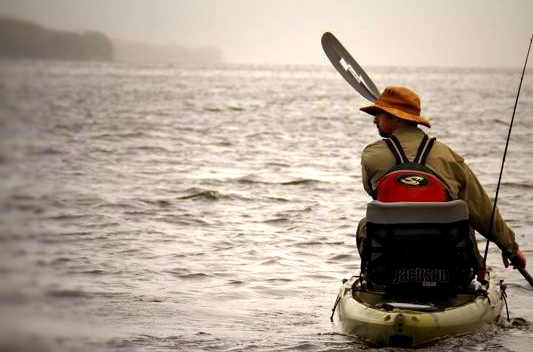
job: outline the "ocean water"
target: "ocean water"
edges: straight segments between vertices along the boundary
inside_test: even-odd
[[[138,66],[116,63],[1,61],[0,74],[0,351],[372,351],[371,347],[341,332],[338,322],[330,323],[329,317],[341,280],[359,272],[354,232],[369,200],[361,185],[359,157],[364,146],[378,138],[372,119],[357,110],[367,103],[325,62],[325,66]],[[484,69],[368,67],[367,71],[381,90],[387,85],[407,85],[421,94],[424,115],[429,116],[434,126],[427,132],[450,145],[466,159],[490,194],[494,194],[521,69]],[[533,78],[526,72],[498,203],[528,258],[533,264],[533,222],[530,211],[533,200]],[[504,269],[497,248],[493,244],[487,261],[507,284],[511,323],[503,321],[480,333],[440,341],[426,350],[491,351],[529,351],[533,340],[533,290],[515,269]]]

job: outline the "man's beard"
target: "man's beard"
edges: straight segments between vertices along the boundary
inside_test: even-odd
[[[379,126],[376,126],[378,130],[378,132],[381,137],[388,138],[390,137],[390,135],[382,130]]]

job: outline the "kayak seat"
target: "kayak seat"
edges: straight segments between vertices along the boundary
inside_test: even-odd
[[[367,221],[366,234],[363,244],[361,271],[368,288],[383,291],[394,296],[404,296],[415,299],[449,296],[453,296],[467,288],[472,280],[477,264],[473,241],[470,235],[468,208],[462,199],[446,202],[398,202],[390,203],[374,201],[368,204],[366,217]]]

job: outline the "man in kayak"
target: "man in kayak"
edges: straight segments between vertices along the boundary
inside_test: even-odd
[[[359,109],[373,116],[380,136],[388,139],[375,142],[365,147],[361,156],[362,172],[362,181],[366,192],[374,198],[380,200],[378,195],[380,183],[397,163],[401,154],[409,160],[414,160],[416,155],[424,154],[423,149],[429,149],[423,157],[424,163],[442,182],[449,200],[459,199],[464,200],[467,204],[470,217],[471,235],[475,242],[474,230],[497,244],[509,254],[524,269],[526,265],[526,259],[515,240],[515,235],[502,218],[500,212],[496,209],[492,231],[493,235],[488,234],[493,204],[488,195],[462,157],[446,145],[438,141],[430,143],[429,148],[421,146],[427,139],[424,132],[416,126],[420,124],[430,128],[430,122],[420,115],[420,97],[406,87],[387,87],[374,104]],[[362,219],[359,224],[357,232],[357,245],[361,256],[363,240],[366,236],[366,219]],[[483,260],[476,246],[474,247],[481,270]],[[509,262],[507,257],[503,256],[504,265],[508,268]],[[417,182],[416,178],[411,178],[405,182]],[[394,147],[394,143],[399,143],[399,148]],[[400,148],[400,152],[391,152]]]

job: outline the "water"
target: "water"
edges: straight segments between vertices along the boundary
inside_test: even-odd
[[[329,67],[238,66],[226,65],[213,67],[133,66],[117,63],[5,61],[0,63],[0,303],[0,349],[20,351],[356,351],[373,349],[342,333],[337,323],[329,323],[330,311],[342,279],[359,272],[354,233],[368,199],[361,186],[359,157],[363,147],[378,138],[371,119],[356,109],[366,103]],[[424,111],[435,127],[429,131],[463,155],[489,191],[493,195],[521,71],[500,69],[371,68],[367,71],[381,89],[387,84],[408,85],[421,94]],[[533,199],[532,152],[533,81],[527,73],[517,113],[499,204],[529,260],[533,262],[530,211]],[[433,350],[528,351],[533,339],[531,324],[533,292],[517,271],[503,269],[496,247],[492,245],[488,262],[507,283],[512,323],[501,323],[482,333],[449,339],[427,348]]]

